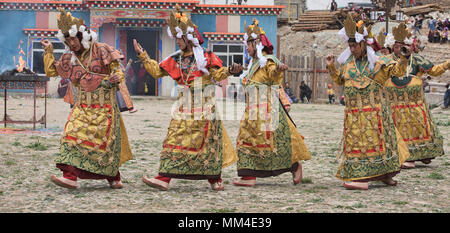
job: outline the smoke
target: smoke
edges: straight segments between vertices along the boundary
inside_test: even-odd
[[[0,74],[4,73],[5,71],[14,69],[16,68],[13,63],[14,62],[9,62],[12,64],[4,64],[0,63]]]
[[[23,28],[34,28],[36,23],[36,12],[26,11],[21,12],[15,11],[3,11],[0,15],[0,21],[2,22],[0,27],[3,33],[0,34],[0,49],[1,53],[0,60],[0,74],[7,70],[11,70],[15,68],[13,57],[14,55],[16,59],[16,64],[18,64],[19,56],[23,56],[24,61],[28,61],[27,52],[27,46],[28,39],[27,35],[23,32]],[[22,41],[21,47],[25,54],[20,54],[19,42]],[[28,63],[25,65],[28,66]]]

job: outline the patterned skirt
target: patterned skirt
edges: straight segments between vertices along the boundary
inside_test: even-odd
[[[304,142],[303,137],[297,130],[294,124],[283,107],[279,99],[278,90],[273,92],[265,90],[267,86],[263,85],[253,84],[246,87],[246,107],[243,119],[241,120],[239,133],[237,140],[237,147],[239,160],[237,166],[238,176],[244,176],[263,177],[276,176],[286,172],[295,171],[298,165],[297,162],[303,160],[309,160],[311,156]]]
[[[353,87],[346,86],[344,90],[345,102],[344,130],[342,140],[342,150],[339,157],[344,157],[336,175],[340,179],[347,181],[355,180],[363,181],[376,180],[389,175],[393,175],[399,172],[402,164],[409,156],[409,151],[401,136],[395,127],[390,110],[384,98],[382,89],[371,83],[369,86],[360,89]]]
[[[160,160],[159,174],[166,177],[198,180],[201,179],[220,179],[222,168],[231,165],[237,161],[237,156],[230,139],[223,125],[221,120],[217,118],[214,94],[214,85],[207,86],[203,85],[198,87],[185,87],[184,91],[179,95],[177,108],[173,114],[170,123],[167,134],[164,140]],[[213,87],[212,89],[205,90],[206,88]]]
[[[399,131],[409,148],[410,156],[407,161],[418,161],[426,159],[431,159],[444,155],[443,143],[443,139],[435,125],[425,100],[422,85],[409,85],[403,88],[391,87],[387,88],[388,98],[390,103],[393,120],[395,125]]]
[[[68,121],[65,126],[61,142],[60,152],[55,161],[58,164],[63,164],[72,166],[82,170],[101,175],[110,176],[116,176],[120,165],[124,162],[132,158],[132,155],[123,121],[121,118],[116,101],[116,88],[112,88],[108,83],[102,82],[100,86],[95,90],[91,92],[86,92],[79,89],[76,103],[71,112]]]

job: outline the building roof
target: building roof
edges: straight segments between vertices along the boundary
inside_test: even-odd
[[[195,14],[235,15],[280,15],[282,10],[287,6],[279,5],[222,5],[200,4],[200,1],[196,0],[123,0],[95,0],[73,1],[62,1],[26,0],[18,1],[16,0],[0,0],[0,10],[56,11],[60,8],[71,11],[84,11],[101,9],[114,10],[169,10],[173,9],[179,3],[183,9],[190,11]]]

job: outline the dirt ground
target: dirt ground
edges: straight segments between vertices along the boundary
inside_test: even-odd
[[[370,183],[369,191],[353,191],[344,189],[340,180],[334,177],[339,164],[335,160],[342,131],[343,121],[343,106],[333,105],[293,104],[291,114],[312,155],[312,159],[303,163],[304,173],[303,183],[293,186],[291,173],[286,173],[276,177],[257,180],[257,185],[251,188],[237,187],[231,184],[232,178],[236,176],[236,165],[225,168],[222,173],[226,191],[213,192],[206,181],[172,180],[169,191],[160,191],[150,188],[141,181],[142,175],[153,176],[157,174],[159,165],[159,154],[170,119],[169,114],[173,99],[147,98],[133,101],[139,110],[135,114],[123,113],[125,123],[134,155],[134,159],[124,164],[120,170],[125,187],[120,190],[111,190],[105,180],[79,180],[79,188],[75,190],[68,190],[52,184],[49,178],[51,174],[61,175],[53,161],[59,150],[59,140],[70,109],[61,99],[50,99],[48,103],[48,124],[45,130],[41,125],[35,133],[25,132],[13,134],[0,134],[0,212],[194,212],[198,213],[225,212],[419,212],[450,212],[450,159],[448,155],[450,148],[450,110],[437,110],[434,114],[435,121],[444,137],[444,144],[447,155],[438,158],[428,165],[418,163],[416,169],[402,171],[396,178],[399,182],[398,187],[389,187],[377,182]],[[32,103],[30,99],[9,99],[8,106],[9,115],[14,119],[30,119],[32,112],[30,108]],[[225,127],[234,143],[238,132],[239,121],[224,121]],[[7,125],[11,128],[30,129],[31,125]],[[3,100],[0,100],[0,117],[3,117]],[[39,107],[38,116],[42,115],[44,107]],[[38,105],[42,106],[43,100],[39,99]]]

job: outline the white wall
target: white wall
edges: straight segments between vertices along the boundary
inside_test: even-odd
[[[200,0],[200,4],[215,4],[222,5],[229,4],[227,5],[233,4],[237,4],[238,1],[236,0]],[[243,5],[274,5],[274,0],[247,0],[247,2],[244,2],[244,0],[242,2]]]
[[[332,0],[307,0],[307,10],[329,10]],[[371,3],[371,1],[369,0],[336,0],[336,2],[339,8],[348,6],[349,1],[350,2],[361,3]]]
[[[162,50],[161,59],[165,59],[167,57],[171,54],[174,53],[176,48],[174,39],[172,39],[168,36],[167,31],[167,27],[163,27],[161,34],[162,46]],[[161,91],[161,96],[174,96],[174,94],[172,90],[174,86],[175,83],[173,79],[169,77],[165,77],[163,78],[162,79],[162,83],[160,87]]]

